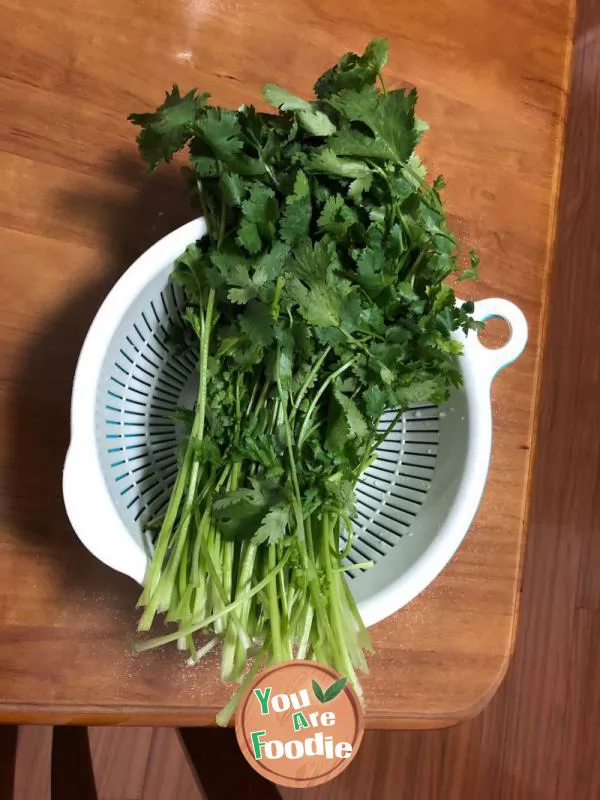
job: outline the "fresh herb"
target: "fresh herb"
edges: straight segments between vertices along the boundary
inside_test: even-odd
[[[178,627],[173,633],[137,644],[138,651],[177,641],[194,663],[199,656],[195,636],[209,630],[222,641],[221,676],[239,682],[257,649],[271,663],[293,658],[313,658],[336,669],[361,693],[356,671],[365,669],[369,638],[344,577],[344,559],[351,543],[355,485],[381,440],[377,425],[385,409],[404,409],[416,402],[442,403],[461,382],[460,345],[450,334],[475,328],[472,303],[459,304],[445,279],[458,269],[457,246],[441,203],[442,178],[428,184],[424,167],[414,150],[427,126],[415,116],[416,91],[386,90],[381,75],[388,53],[386,40],[374,39],[363,55],[347,54],[315,84],[316,100],[306,101],[273,84],[265,87],[264,98],[279,112],[268,114],[247,105],[236,111],[211,106],[208,95],[173,88],[157,111],[129,117],[139,127],[138,148],[151,170],[185,148],[190,160],[185,172],[194,201],[206,219],[209,234],[188,248],[178,261],[172,277],[183,286],[189,303],[185,316],[198,358],[199,388],[193,416],[185,415],[187,430],[174,487],[156,539],[140,602],[143,610],[138,630],[149,631],[159,612]],[[470,276],[478,259],[472,254]]]

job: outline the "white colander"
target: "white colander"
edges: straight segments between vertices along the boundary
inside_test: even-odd
[[[177,428],[170,415],[178,406],[192,407],[195,396],[197,358],[175,352],[169,332],[180,322],[185,299],[180,288],[169,281],[173,263],[186,247],[205,233],[203,220],[195,220],[177,229],[150,248],[122,275],[98,311],[81,350],[74,381],[71,413],[72,435],[63,473],[63,491],[67,513],[75,531],[88,550],[104,563],[142,583],[149,548],[143,525],[165,506],[176,474]],[[497,371],[521,355],[527,339],[527,324],[521,311],[507,300],[491,299],[476,302],[475,315],[479,320],[498,315],[510,323],[511,338],[501,349],[486,349],[475,334],[455,334],[465,345],[460,362],[465,384],[444,406],[422,405],[409,409],[377,451],[377,458],[361,477],[356,490],[357,511],[354,542],[348,557],[350,562],[374,561],[374,568],[350,571],[347,577],[365,624],[370,626],[402,607],[424,589],[448,563],[470,526],[483,491],[489,465],[492,431],[490,385]],[[381,421],[382,430],[391,420],[391,411]]]

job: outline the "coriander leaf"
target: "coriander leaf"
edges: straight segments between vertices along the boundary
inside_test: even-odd
[[[309,231],[312,214],[312,206],[309,196],[286,204],[279,224],[280,236],[288,245],[292,246],[297,242],[302,240],[309,236]]]
[[[415,122],[415,132],[417,139],[417,143],[422,139],[423,134],[429,130],[429,124],[425,121],[419,118],[415,117],[414,124]]]
[[[290,267],[298,277],[310,284],[314,281],[320,281],[325,280],[329,282],[334,280],[334,272],[340,266],[335,245],[331,240],[322,239],[312,244],[310,240],[305,240],[296,246],[293,253],[294,258]]]
[[[319,136],[329,136],[337,130],[325,113],[314,108],[312,104],[297,97],[275,84],[267,84],[263,89],[263,95],[266,101],[275,108],[279,108],[283,111],[289,111],[296,112],[299,122],[309,133]]]
[[[373,180],[372,174],[368,174],[361,177],[355,178],[350,185],[348,191],[348,196],[354,200],[360,202],[363,192],[368,192],[371,187]]]
[[[154,170],[161,161],[169,162],[175,153],[182,148],[191,137],[193,132],[192,127],[197,115],[204,107],[209,94],[196,95],[196,89],[192,90],[182,97],[177,85],[173,85],[171,92],[166,93],[164,102],[152,113],[131,113],[128,118],[132,123],[141,127],[137,140],[140,153],[149,166],[150,170]]]
[[[388,49],[387,41],[382,38],[375,38],[367,47],[362,56],[349,52],[342,56],[339,61],[319,78],[314,87],[316,95],[320,98],[327,98],[332,94],[344,89],[357,89],[374,84],[379,73],[387,61]]]
[[[387,401],[387,394],[378,386],[373,384],[364,392],[363,397],[368,417],[373,424],[377,423],[386,409]]]
[[[311,111],[312,108],[310,103],[294,95],[276,84],[266,84],[263,89],[263,96],[268,103],[275,108],[279,108],[283,111],[295,111],[304,110]]]
[[[381,71],[387,62],[389,53],[389,45],[387,40],[383,37],[375,37],[367,46],[362,57],[362,61],[377,68],[378,72]]]
[[[315,173],[324,173],[344,178],[357,178],[366,176],[371,174],[372,170],[368,165],[361,161],[345,158],[341,158],[331,149],[326,147],[314,150],[305,163],[305,168],[308,172]]]
[[[307,178],[303,170],[298,170],[294,180],[294,191],[286,200],[286,205],[280,221],[280,237],[288,244],[292,246],[297,242],[309,236],[309,229],[312,216],[312,205],[310,197],[310,186]]]
[[[348,426],[350,436],[361,438],[368,434],[368,427],[366,422],[358,407],[352,398],[348,397],[337,388],[333,390],[335,398],[343,410]]]
[[[299,312],[309,324],[320,327],[339,326],[341,319],[341,313],[343,298],[339,296],[322,282],[316,283],[308,289],[299,281],[293,280],[286,283],[286,289],[289,295],[298,305]]]
[[[297,113],[299,123],[312,135],[325,137],[329,136],[336,131],[336,128],[324,112],[312,110],[310,111],[301,111]]]
[[[342,131],[331,137],[327,145],[338,155],[349,156],[379,160],[397,160],[395,152],[388,143],[380,138],[373,137],[354,129],[349,128]]]
[[[358,217],[355,210],[347,205],[341,195],[338,194],[329,196],[318,219],[317,224],[320,229],[325,232],[330,233],[338,239],[344,239],[350,227],[358,221]]]
[[[246,505],[259,506],[263,504],[265,500],[264,494],[257,486],[250,488],[237,489],[227,493],[218,499],[214,501],[212,507],[214,512],[219,515],[226,510],[230,510],[232,507]]]
[[[260,525],[271,508],[282,503],[283,492],[275,481],[263,479],[251,479],[251,488],[246,487],[234,490],[223,495],[212,503],[212,513],[223,536],[228,539],[246,539],[251,538]]]
[[[258,253],[262,247],[262,242],[259,234],[257,225],[253,222],[249,222],[248,220],[243,220],[240,224],[235,240],[251,254],[254,255]]]
[[[280,345],[276,359],[275,372],[275,380],[279,383],[286,394],[289,394],[292,384],[293,352],[294,341],[290,333],[288,332],[279,335]]]
[[[322,210],[317,222],[320,229],[325,229],[332,223],[336,216],[336,215],[345,205],[342,195],[336,194],[328,197]]]
[[[469,253],[470,263],[470,267],[462,271],[459,276],[458,279],[459,282],[470,279],[478,280],[478,268],[480,261],[478,254],[474,250],[470,250]]]
[[[263,518],[260,525],[253,536],[254,543],[258,545],[263,543],[274,544],[284,536],[289,522],[290,512],[289,504],[280,504],[268,511]]]
[[[250,191],[250,196],[242,204],[242,208],[243,214],[246,220],[259,224],[263,224],[276,218],[277,212],[277,204],[274,191],[270,188],[260,183],[254,183]]]
[[[242,218],[238,230],[238,240],[253,256],[261,250],[263,241],[269,241],[274,238],[275,228],[275,222],[279,213],[279,207],[273,190],[261,183],[255,183],[251,186],[249,197],[242,202]]]
[[[194,149],[193,139],[190,148],[190,159],[194,168],[196,178],[217,178],[219,174],[219,170],[217,161],[213,156],[198,155],[194,152],[195,148]]]
[[[255,270],[253,276],[253,282],[260,287],[267,283],[276,279],[281,273],[286,260],[290,252],[289,247],[282,242],[276,241],[270,250],[262,254],[255,262]]]
[[[187,247],[184,253],[177,259],[172,275],[173,280],[184,288],[187,296],[193,303],[198,303],[201,292],[201,277],[203,270],[203,263],[206,259],[206,254],[201,251],[195,242]]]
[[[238,450],[242,458],[246,458],[253,461],[266,468],[268,475],[278,475],[283,473],[280,457],[272,437],[269,436],[265,433],[253,434],[247,431],[243,438],[242,443],[238,446]]]
[[[243,332],[247,335],[251,342],[264,347],[270,344],[274,338],[273,322],[268,308],[262,303],[252,299],[248,304],[245,310],[239,317],[239,325]]]
[[[202,332],[202,323],[199,315],[196,310],[189,306],[185,310],[183,317],[184,321],[187,322],[194,331],[200,339]]]
[[[232,288],[228,290],[227,296],[230,301],[235,304],[245,304],[250,300],[257,296],[257,288],[253,286],[238,288]]]
[[[190,443],[195,454],[201,464],[210,464],[216,466],[220,466],[224,461],[220,450],[215,444],[215,443],[205,436],[202,440],[191,438]]]
[[[223,161],[233,160],[243,147],[243,142],[239,125],[235,112],[210,107],[197,124],[197,129],[206,143],[211,149],[217,158]]]
[[[357,282],[366,290],[370,297],[375,299],[388,287],[392,285],[395,279],[394,274],[385,274],[386,262],[385,252],[382,247],[375,244],[366,247],[358,251],[353,251],[352,255],[356,259],[358,270],[356,277]]]
[[[310,185],[306,176],[302,170],[298,170],[295,179],[294,184],[293,197],[299,200],[309,196],[310,194]]]
[[[372,87],[365,87],[359,91],[346,89],[328,98],[327,102],[351,122],[361,122],[369,128],[376,137],[377,150],[381,152],[381,157],[385,158],[385,151],[390,152],[388,157],[400,163],[407,162],[416,144],[417,138],[414,125],[414,108],[417,93],[413,90],[407,94],[402,90],[395,90],[382,95]],[[357,148],[360,140],[364,148],[366,144],[362,137],[355,137],[358,141],[353,145]],[[343,148],[344,144],[350,145],[349,141],[345,143],[342,138],[339,146]],[[353,137],[347,135],[348,141]]]
[[[224,201],[230,207],[240,207],[245,193],[245,187],[241,176],[233,172],[223,172],[219,177],[219,182]]]

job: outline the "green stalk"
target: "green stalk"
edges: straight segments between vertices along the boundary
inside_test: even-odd
[[[181,468],[179,472],[172,492],[169,501],[167,509],[155,547],[154,552],[147,569],[145,581],[145,587],[138,602],[138,606],[145,605],[155,590],[159,575],[168,546],[173,526],[176,520],[185,488],[192,455],[192,447],[188,444]]]
[[[214,307],[215,291],[211,288],[209,291],[205,316],[206,323],[203,337],[201,342],[199,371],[200,377],[198,396],[197,410],[192,429],[192,438],[202,441],[204,429],[205,421],[207,386],[207,368],[210,334]]]
[[[336,652],[337,670],[348,678],[361,698],[362,692],[349,656],[342,623],[340,615],[341,601],[339,590],[339,581],[344,579],[338,574],[333,572],[329,545],[330,541],[330,521],[328,512],[324,512],[322,522],[321,557],[321,565],[324,569],[329,591],[329,611],[331,619],[331,626],[335,643]]]
[[[216,566],[212,558],[207,544],[203,543],[201,545],[203,554],[205,557],[205,562],[206,568],[210,576],[212,586],[221,599],[221,603],[218,604],[219,609],[225,607],[230,600],[227,596],[224,588],[219,578]],[[231,612],[230,618],[238,633],[239,639],[248,648],[249,642],[245,627],[238,614]],[[213,603],[212,608],[218,607],[216,603]]]
[[[302,385],[294,402],[290,416],[290,423],[292,423],[296,413],[307,391],[310,387],[323,363],[332,348],[328,346],[315,361],[307,377]]]
[[[192,656],[188,659],[187,664],[191,666],[196,663],[215,647],[220,641],[219,637],[213,637],[203,646],[195,651]]]
[[[267,585],[267,590],[269,601],[269,613],[272,643],[272,663],[278,663],[284,660],[282,643],[281,639],[280,616],[279,602],[277,594],[277,585],[275,580],[271,580]],[[276,565],[276,546],[272,544],[268,546],[267,558],[268,574],[272,574]]]
[[[244,601],[244,600],[253,596],[262,590],[276,575],[285,565],[289,557],[289,551],[275,568],[266,575],[254,586],[243,595],[238,598],[223,609],[205,618],[199,622],[186,627],[177,632],[171,634],[167,634],[144,642],[134,643],[133,650],[137,653],[149,650],[174,642],[179,638],[196,632],[205,628],[219,618],[238,608]]]
[[[193,585],[198,586],[206,581],[203,575],[201,577],[200,564],[201,539],[206,534],[209,524],[211,501],[210,497],[199,521],[198,518],[200,512],[198,507],[195,514],[196,522],[196,535],[193,548],[191,569],[192,571],[191,578]]]
[[[306,544],[308,556],[308,577],[310,594],[315,611],[317,624],[321,629],[321,633],[327,641],[331,641],[332,637],[330,622],[328,618],[326,604],[319,582],[317,573],[312,525],[312,520],[309,516],[307,520],[307,529]]]
[[[227,603],[228,598],[226,598],[217,566],[221,564],[221,538],[216,531],[214,524],[211,523],[207,544],[206,554],[207,564],[212,563],[214,567],[214,571],[211,575],[211,585],[209,597],[214,610],[221,611]],[[225,621],[223,616],[220,612],[213,627],[216,633],[223,633],[225,626]]]
[[[279,375],[277,375],[277,384],[280,404],[282,411],[284,428],[288,453],[288,465],[290,472],[292,484],[296,501],[294,506],[296,522],[298,529],[297,533],[303,540],[305,535],[302,511],[302,499],[295,464],[296,460],[293,447],[292,436],[292,432],[287,412],[287,397],[284,393],[280,382]]]
[[[234,669],[234,659],[236,647],[236,631],[233,622],[229,619],[225,618],[227,625],[221,656],[221,677],[224,682],[231,679]],[[224,603],[230,602],[233,598],[234,541],[222,541],[222,563],[223,585],[224,594],[223,599]],[[237,462],[232,468],[228,486],[229,491],[236,490],[238,483],[240,466]],[[240,418],[239,395],[239,380],[236,389],[237,425],[236,439],[239,438],[239,422]],[[243,626],[242,622],[238,623]]]
[[[236,596],[244,595],[250,586],[251,580],[256,558],[257,546],[250,541],[244,543],[237,583]],[[237,670],[241,669],[246,658],[247,647],[239,637],[236,643],[236,650],[234,659]],[[252,598],[248,598],[242,605],[239,614],[242,626],[247,629],[252,602]]]
[[[192,439],[202,440],[205,421],[207,382],[207,363],[215,293],[212,287],[209,291],[205,316],[205,324],[202,332],[200,346],[200,363],[199,368],[200,376],[197,409],[181,470],[178,475],[157,544],[146,578],[146,585],[139,603],[146,606],[138,627],[141,630],[148,630],[152,623],[156,610],[160,607],[162,596],[156,596],[160,573],[184,491],[187,482],[186,498],[183,514],[183,522],[178,533],[178,542],[182,541],[181,537],[185,538],[189,524],[189,515],[196,493],[200,470],[199,461],[193,456]],[[169,592],[169,587],[163,583],[165,598]]]
[[[269,643],[268,638],[263,644],[255,659],[254,663],[248,674],[230,700],[222,710],[217,714],[216,719],[217,725],[224,727],[227,725],[245,691],[267,659]]]
[[[354,357],[347,361],[325,379],[314,396],[304,418],[297,440],[299,450],[302,446],[309,421],[320,398],[332,381],[346,370],[354,363],[355,359]]]
[[[312,626],[314,615],[314,607],[309,603],[307,606],[304,618],[304,623],[297,650],[296,657],[298,659],[302,659],[306,658],[309,642],[310,633]]]

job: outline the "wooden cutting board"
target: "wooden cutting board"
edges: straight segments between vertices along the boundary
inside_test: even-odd
[[[439,578],[410,605],[372,629],[376,652],[364,681],[368,724],[373,727],[430,727],[448,725],[475,714],[492,697],[508,666],[516,624],[539,365],[543,344],[545,298],[551,251],[568,79],[573,11],[569,0],[526,0],[418,3],[396,0],[317,3],[312,0],[245,2],[201,0],[90,0],[84,5],[71,0],[0,0],[0,251],[4,260],[0,290],[0,412],[4,428],[0,443],[0,721],[159,724],[208,724],[232,692],[218,683],[217,656],[190,670],[175,649],[132,657],[128,639],[135,629],[137,586],[95,561],[75,538],[63,511],[60,481],[68,437],[70,388],[77,354],[95,310],[119,274],[153,241],[192,215],[175,170],[149,180],[142,174],[127,113],[154,108],[171,82],[212,92],[216,103],[234,107],[245,101],[258,101],[261,86],[272,79],[307,97],[314,78],[348,49],[360,50],[373,35],[387,34],[392,49],[387,83],[419,87],[419,113],[432,127],[420,151],[433,172],[447,178],[446,202],[459,240],[481,252],[480,283],[463,287],[475,297],[500,296],[516,302],[527,315],[531,336],[523,358],[499,375],[493,386],[494,444],[488,483],[476,520],[458,553]]]

